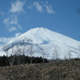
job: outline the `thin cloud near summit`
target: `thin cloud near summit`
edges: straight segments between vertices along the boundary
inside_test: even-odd
[[[32,9],[34,8],[32,7],[35,7],[37,11],[42,12],[47,11],[45,12],[54,14],[55,13],[53,9],[52,10],[52,6],[48,4],[48,0],[45,5],[44,3],[43,5],[38,2],[34,2],[32,5],[28,5],[27,8]]]

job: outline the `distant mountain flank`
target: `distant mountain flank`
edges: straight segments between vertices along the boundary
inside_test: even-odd
[[[9,55],[10,55],[13,48],[14,46],[14,50],[17,51],[17,48],[20,48],[22,51],[25,45],[25,55],[27,55],[31,56],[31,49],[33,53],[32,56],[43,56],[48,59],[54,59],[58,58],[59,59],[63,59],[67,58],[67,59],[71,58],[75,58],[80,57],[79,54],[80,56],[80,42],[64,35],[58,33],[50,30],[46,28],[40,27],[42,28],[37,28],[31,29],[28,31],[24,33],[18,37],[16,38],[17,39],[7,44],[8,49],[7,47],[8,51],[9,49]],[[4,47],[2,48],[3,50],[3,54],[4,52]],[[43,53],[44,51],[44,55]]]

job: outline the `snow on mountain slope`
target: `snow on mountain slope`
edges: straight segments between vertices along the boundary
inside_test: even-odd
[[[80,43],[79,41],[74,40],[70,38],[60,34],[49,30],[45,28],[35,28],[33,29],[32,29],[25,33],[18,37],[20,38],[17,38],[21,40],[22,39],[26,39],[27,38],[32,39],[34,43],[43,43],[45,41],[55,41],[59,43],[64,43],[68,45],[76,45],[75,46],[79,44],[77,43]],[[74,43],[75,44],[73,44],[73,43]]]
[[[32,42],[35,52],[33,55],[35,56],[39,55],[37,56],[42,56],[41,51],[41,49],[45,50],[43,51],[47,53],[47,57],[45,57],[50,59],[53,58],[53,52],[54,54],[56,49],[58,56],[58,58],[63,59],[64,59],[65,55],[67,59],[68,57],[69,59],[69,54],[67,53],[71,52],[71,58],[75,58],[78,57],[79,51],[80,42],[76,40],[70,38],[61,34],[51,31],[45,28],[41,27],[42,28],[35,28],[28,31],[23,34],[16,39],[15,41],[8,43],[8,45],[12,45],[10,44],[14,43],[14,45],[19,44],[24,40],[25,41],[29,39],[32,41],[31,44]],[[31,45],[27,45],[27,48],[31,47],[29,46]],[[26,52],[25,54],[29,53],[30,52]],[[10,48],[11,50],[11,47]]]

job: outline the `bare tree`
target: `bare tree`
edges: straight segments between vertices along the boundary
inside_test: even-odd
[[[40,49],[42,54],[43,59],[43,63],[45,63],[45,57],[49,57],[49,54],[42,48]]]
[[[15,60],[15,51],[14,47],[15,47],[12,43],[12,49],[11,60],[11,65],[13,65]]]
[[[80,47],[79,45],[78,53],[78,57],[80,60]]]
[[[27,45],[24,40],[22,41],[23,45],[22,51],[23,59],[23,63],[25,63],[25,50]]]
[[[33,60],[32,57],[35,51],[33,49],[33,44],[31,44],[29,49],[28,49],[30,57],[31,57],[30,61],[31,65]]]
[[[44,49],[41,49],[43,58],[43,64],[44,62],[44,58],[46,54],[45,53]]]
[[[16,48],[16,52],[15,53],[17,54],[14,54],[18,57],[17,60],[19,66],[21,62],[19,61],[21,60],[20,57],[22,54],[21,46],[19,45],[17,45]]]
[[[28,50],[28,48],[25,48],[29,45],[26,43],[30,43],[31,41],[31,39],[24,39],[26,40],[22,40],[22,48],[21,49],[23,57],[23,63],[25,63],[25,54]]]
[[[64,60],[67,60],[66,54],[64,57]]]
[[[57,60],[59,55],[58,52],[58,48],[55,46],[52,54],[54,59],[56,59]]]
[[[15,57],[15,53],[13,43],[12,46],[11,52],[9,52],[9,48],[7,44],[5,45],[3,46],[5,47],[3,47],[7,58],[10,66],[12,66],[14,63]]]
[[[71,58],[71,48],[70,47],[68,51],[69,61]]]

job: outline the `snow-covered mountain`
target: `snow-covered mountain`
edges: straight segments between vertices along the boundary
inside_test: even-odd
[[[30,55],[30,51],[31,49],[35,52],[31,55],[34,56],[43,56],[42,54],[43,53],[47,54],[45,56],[44,54],[45,58],[51,59],[52,58],[56,58],[56,54],[57,54],[57,58],[63,59],[65,58],[69,58],[70,55],[71,58],[75,58],[79,57],[79,53],[80,43],[79,41],[73,39],[61,34],[55,32],[42,27],[41,28],[37,28],[31,29],[18,37],[13,41],[11,41],[7,44],[8,46],[8,48],[11,52],[12,47],[14,46],[15,51],[17,51],[17,47],[15,46],[19,45],[22,50],[24,46],[25,43],[26,44],[25,49],[25,55]],[[33,49],[31,47],[32,45]],[[4,47],[1,48],[4,49]],[[23,43],[24,41],[24,44]]]

